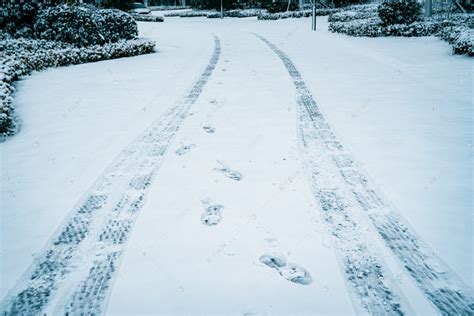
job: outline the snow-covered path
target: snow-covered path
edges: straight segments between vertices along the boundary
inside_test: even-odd
[[[339,102],[343,98],[330,88],[336,81],[322,85],[318,76],[307,71],[322,63],[302,61],[299,48],[312,49],[312,45],[291,44],[307,35],[305,21],[256,22],[251,19],[218,21],[169,19],[169,25],[141,24],[142,32],[163,41],[163,49],[158,54],[129,59],[104,67],[99,63],[87,71],[126,69],[135,71],[135,81],[128,80],[124,71],[122,89],[136,90],[151,110],[142,115],[140,106],[131,107],[136,111],[125,132],[113,126],[127,126],[129,113],[123,107],[101,126],[109,111],[134,100],[125,93],[103,109],[83,104],[82,98],[66,108],[58,102],[55,112],[64,121],[45,129],[44,136],[28,127],[49,119],[50,113],[37,112],[38,118],[25,112],[25,128],[15,139],[2,145],[2,164],[6,177],[2,176],[2,297],[16,282],[19,291],[29,284],[37,290],[38,283],[19,278],[31,261],[31,253],[38,253],[78,199],[84,197],[76,211],[90,210],[98,219],[83,218],[79,230],[95,222],[79,253],[68,249],[73,259],[69,267],[36,264],[49,285],[52,275],[59,286],[59,294],[52,297],[46,311],[77,310],[79,298],[86,298],[82,311],[96,311],[105,306],[111,293],[108,310],[110,314],[169,313],[320,313],[347,314],[363,310],[364,303],[374,313],[399,311],[424,313],[467,311],[465,303],[472,303],[469,291],[456,304],[456,297],[431,306],[421,293],[432,291],[440,298],[447,297],[438,290],[451,290],[460,284],[449,270],[447,283],[443,262],[434,272],[439,281],[434,285],[426,275],[416,281],[423,291],[418,289],[404,268],[377,235],[387,231],[384,217],[377,219],[374,212],[363,214],[364,204],[351,194],[351,182],[337,174],[348,168],[340,158],[328,163],[329,154],[321,155],[325,146],[300,144],[300,137],[316,140],[325,135],[311,130],[295,100],[293,82],[306,84],[290,77],[276,55],[253,32],[264,35],[296,57],[294,61],[288,60],[290,69],[295,61],[310,90],[321,92],[321,107],[338,132],[348,131],[331,112],[327,92]],[[472,219],[468,201],[472,188],[463,176],[456,176],[461,198],[453,207],[464,217],[452,219],[456,223],[469,222],[457,237],[440,230],[449,245],[462,240],[464,270],[444,251],[441,256],[469,283],[472,277],[465,273],[472,267],[471,248]],[[320,58],[339,53],[342,44],[350,40],[356,50],[357,61],[364,61],[366,56],[407,73],[402,79],[414,80],[406,55],[394,56],[386,51],[362,47],[354,41],[320,31],[315,39],[324,40],[328,51],[316,53]],[[462,75],[454,86],[445,80],[442,84],[456,110],[441,112],[451,120],[467,118],[468,122],[456,121],[456,131],[449,131],[458,142],[469,141],[469,103],[472,93]],[[164,139],[153,137],[154,128],[143,134],[141,149],[127,158],[118,160],[105,172],[114,175],[109,181],[97,182],[93,190],[109,187],[114,203],[102,194],[84,194],[90,184],[120,151],[154,120],[161,117],[159,127],[172,122]],[[317,185],[345,186],[350,225],[358,225],[355,234],[337,226],[337,220],[322,211],[327,195],[318,195]],[[188,116],[179,98],[189,88],[211,54],[213,31],[220,38],[221,48],[214,72],[206,71],[209,80],[199,96],[191,91],[192,105]],[[80,66],[59,69],[36,75],[20,85],[19,103],[27,106],[31,101],[21,89],[29,84],[41,92],[41,77],[53,79],[59,73],[80,72]],[[438,58],[448,78],[456,76],[470,62],[447,54]],[[83,242],[80,233],[57,242],[62,230],[78,230],[66,220],[45,250]],[[84,123],[96,133],[93,142],[84,142],[83,131],[74,120],[79,112],[84,119],[89,111],[97,111],[100,117]],[[108,74],[111,79],[88,89],[110,91],[110,95],[90,97],[106,102],[122,85],[115,74]],[[77,166],[86,171],[58,202],[46,197],[61,193],[69,179],[60,173],[77,174]],[[468,158],[454,154],[453,171],[468,169],[473,149],[466,144]],[[443,44],[438,42],[417,43],[408,41],[397,44],[419,49],[427,45],[442,55]],[[348,259],[367,260],[374,271],[351,271]],[[354,120],[369,115],[371,104],[348,109]],[[409,232],[415,231],[433,247],[433,240],[415,220]],[[423,108],[427,92],[400,100],[401,104],[418,102]],[[419,182],[428,197],[442,199],[429,191],[439,184],[437,179],[427,183]],[[398,199],[383,191],[407,219],[412,219]],[[337,138],[350,146],[356,158],[358,144],[343,134]],[[66,144],[77,144],[83,153],[72,146],[78,161],[64,154]],[[120,210],[142,208],[138,216],[113,211],[119,201]],[[405,257],[408,243],[403,235],[399,240],[400,256]],[[28,148],[39,161],[17,159]],[[269,259],[284,260],[287,264],[273,269],[267,265]],[[345,100],[353,103],[362,97],[349,89]],[[105,272],[115,272],[114,287],[108,287],[109,278],[100,276]],[[386,178],[365,168],[383,188]],[[32,223],[24,222],[36,208],[38,219]],[[357,286],[360,279],[373,286],[367,291]],[[323,182],[310,180],[315,171],[323,175]],[[135,191],[137,200],[121,198],[129,191]],[[411,261],[405,263],[410,270],[423,268]],[[122,180],[118,181],[113,166],[120,166]],[[57,184],[37,191],[53,178]],[[402,174],[389,180],[407,183]],[[169,146],[163,161],[154,161]],[[337,68],[338,64],[326,59],[327,67]],[[94,151],[103,154],[93,164]],[[366,97],[377,99],[378,95],[366,91]],[[66,168],[67,163],[76,163],[76,170]],[[41,139],[49,139],[51,145],[42,146]],[[167,67],[159,58],[164,58],[173,65]],[[378,150],[398,151],[379,145]],[[428,263],[435,266],[439,261],[434,257]],[[148,155],[158,145],[158,155]],[[398,87],[409,92],[406,82]],[[379,290],[388,294],[380,301]],[[71,85],[65,95],[78,89]],[[24,171],[45,170],[33,175]],[[181,38],[169,34],[180,30]],[[39,221],[45,217],[54,218],[49,222]],[[165,112],[177,100],[177,107]],[[139,197],[146,190],[146,202]],[[102,202],[101,208],[88,207]],[[435,243],[435,251],[444,250]],[[394,140],[387,132],[383,137]],[[153,176],[158,164],[161,170]],[[68,126],[76,126],[73,134]],[[433,158],[424,162],[433,165]],[[366,73],[378,73],[367,68]],[[337,206],[337,200],[327,205]]]

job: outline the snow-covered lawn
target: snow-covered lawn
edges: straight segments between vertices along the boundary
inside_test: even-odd
[[[19,82],[15,99],[17,111],[23,122],[20,133],[1,145],[0,299],[6,296],[25,272],[84,194],[125,147],[172,106],[180,101],[207,65],[214,48],[213,33],[220,39],[221,52],[214,71],[167,149],[130,236],[111,290],[107,312],[111,314],[180,313],[185,314],[262,313],[273,314],[306,313],[349,314],[355,311],[344,275],[319,207],[312,194],[303,160],[293,84],[281,61],[253,32],[265,37],[284,51],[296,66],[333,130],[387,200],[411,225],[414,231],[469,285],[473,285],[472,149],[473,129],[472,59],[462,56],[453,56],[449,45],[435,38],[354,38],[327,32],[326,18],[318,17],[318,32],[310,31],[310,19],[258,21],[254,18],[244,19],[167,18],[165,23],[139,23],[141,35],[157,40],[157,54],[47,70]],[[380,241],[381,256],[387,262],[396,283],[414,312],[431,314],[435,312],[403,268]],[[258,260],[263,254],[277,254],[310,272],[312,284],[303,285],[290,282]],[[216,226],[203,225],[201,218],[207,207],[220,205],[221,219]],[[71,289],[55,297],[47,311],[61,311]],[[230,171],[238,171],[243,177],[238,181],[227,177]]]

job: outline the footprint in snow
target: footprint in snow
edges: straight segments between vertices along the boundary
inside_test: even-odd
[[[189,144],[187,145],[183,145],[176,150],[176,154],[180,156],[181,156],[189,152],[192,148],[196,146],[195,144]]]
[[[221,221],[222,217],[222,212],[224,208],[224,206],[219,204],[214,204],[216,205],[211,205],[206,208],[204,213],[201,216],[201,222],[205,225],[212,226],[216,225]]]
[[[231,179],[236,181],[240,181],[243,177],[243,176],[240,172],[229,168],[225,163],[221,161],[217,161],[220,166],[216,168],[214,168],[214,170],[220,172],[227,177]]]
[[[205,132],[208,133],[213,133],[211,134],[215,133],[215,128],[209,125],[206,125],[202,127]]]
[[[308,285],[312,282],[312,278],[310,274],[307,270],[300,266],[294,263],[288,262],[284,256],[275,254],[264,254],[259,258],[260,262],[269,267],[277,270],[280,275],[289,281],[300,284],[304,285]]]

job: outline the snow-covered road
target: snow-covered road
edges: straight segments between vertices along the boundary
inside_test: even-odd
[[[324,32],[325,19],[321,17],[319,32],[309,32],[309,19],[279,21],[182,19],[172,17],[162,24],[140,24],[142,34],[158,40],[158,54],[50,70],[34,75],[19,84],[16,102],[24,123],[20,134],[2,145],[1,286],[0,296],[14,299],[9,304],[25,311],[100,311],[108,305],[108,314],[311,313],[348,314],[367,309],[376,315],[382,312],[459,313],[469,311],[472,295],[468,289],[459,296],[448,291],[463,289],[462,280],[472,286],[472,67],[470,59],[450,55],[449,46],[433,38],[411,39],[356,39]],[[295,91],[313,94],[325,119],[313,124],[295,100]],[[350,152],[336,153],[317,139],[336,137]],[[351,171],[362,172],[362,187],[344,174]],[[26,293],[47,293],[42,299],[25,304]],[[368,207],[359,196],[376,191]],[[296,65],[302,77],[288,76]],[[48,260],[59,252],[62,260]],[[369,269],[355,271],[365,264]],[[332,128],[320,126],[329,122]]]

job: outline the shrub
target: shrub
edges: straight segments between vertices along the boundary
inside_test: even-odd
[[[91,6],[57,6],[40,11],[34,26],[34,31],[37,38],[52,41],[59,41],[69,43],[80,47],[115,42],[121,39],[132,39],[138,35],[137,24],[132,16],[124,12],[113,9],[109,9],[99,10]]]
[[[330,15],[328,19],[328,22],[346,22],[361,19],[365,19],[372,18],[377,16],[377,13],[374,11],[341,11],[343,12],[338,12]]]
[[[297,18],[308,17],[312,16],[312,10],[305,10],[303,11],[292,11],[276,13],[263,13],[259,15],[258,16],[258,20],[274,20],[290,18]],[[322,16],[327,15],[338,12],[341,10],[339,9],[316,9],[316,15],[318,16]]]
[[[365,36],[369,37],[392,36],[416,37],[423,36],[428,36],[434,34],[440,27],[438,23],[432,22],[416,22],[409,24],[401,24],[385,26],[381,24],[379,18],[355,20],[348,22],[334,22],[329,25],[329,30],[332,32],[342,33],[353,36]]]
[[[131,15],[135,21],[148,22],[164,22],[164,18],[161,16],[150,15],[138,14],[131,14]]]
[[[441,29],[436,35],[439,38],[448,42],[453,46],[453,52],[456,54],[467,54],[470,56],[474,56],[474,38],[472,35],[472,29],[468,27],[464,26],[448,26]]]
[[[392,2],[385,2],[381,4],[378,8],[378,14],[381,21],[383,25],[410,24],[417,21],[421,20],[421,10],[422,8],[420,3],[416,2],[416,0],[399,0]]]
[[[106,38],[101,34],[105,26],[105,19],[94,10],[83,7],[79,7],[57,6],[41,11],[38,15],[34,28],[36,38],[53,41],[60,41],[80,46],[84,46],[102,44],[106,42]]]
[[[218,12],[212,12],[207,14],[207,18],[215,19],[216,18],[221,18],[221,14]]]
[[[105,9],[99,11],[100,15],[104,18],[105,24],[103,30],[103,35],[108,42],[115,42],[121,39],[130,39],[134,38],[138,36],[138,29],[134,19],[131,15],[119,10],[115,9]]]
[[[16,37],[31,37],[33,34],[33,27],[40,5],[36,3],[10,3],[4,3],[0,10],[0,28],[3,29],[12,35]]]
[[[224,12],[224,16],[229,17],[243,18],[250,17],[255,17],[263,13],[264,10],[260,9],[246,9],[242,10],[232,10],[226,11]]]

